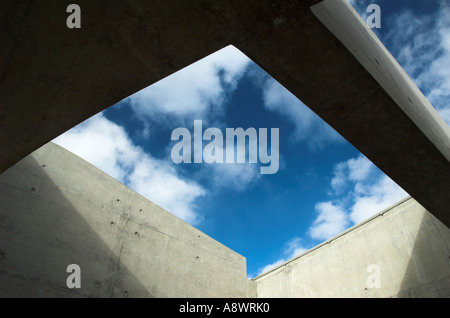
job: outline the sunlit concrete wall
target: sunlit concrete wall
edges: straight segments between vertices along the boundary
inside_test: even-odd
[[[450,230],[412,198],[408,198],[375,216],[251,281],[246,278],[246,259],[198,230],[162,209],[88,163],[57,145],[49,143],[0,175],[0,297],[275,297],[450,297]],[[65,283],[70,274],[66,270],[71,263],[81,267],[81,288],[69,289]]]
[[[450,230],[414,200],[408,198],[389,209],[333,238],[307,252],[256,278],[258,297],[450,297]]]
[[[170,214],[78,157],[58,146],[50,143],[36,151],[0,175],[0,297],[246,297],[248,292],[255,296],[255,289],[248,288],[255,284],[246,278],[246,259],[188,224]],[[81,288],[69,289],[65,283],[71,273],[66,272],[68,264],[78,264],[81,270]]]

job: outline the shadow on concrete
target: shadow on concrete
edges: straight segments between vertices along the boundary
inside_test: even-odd
[[[414,241],[409,260],[396,297],[450,297],[450,229],[430,213],[424,210],[423,217],[416,221],[420,224],[409,224],[411,228],[417,228],[416,236],[410,238]],[[405,235],[412,235],[407,233],[409,229],[405,229]]]
[[[0,297],[153,297],[150,293],[123,264],[115,251],[109,247],[70,202],[46,173],[45,168],[29,155],[0,176]],[[71,273],[66,272],[68,264],[78,264],[81,269],[81,289],[69,289],[65,283]],[[111,220],[103,220],[112,226]]]

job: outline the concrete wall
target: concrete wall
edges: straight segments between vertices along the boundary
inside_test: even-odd
[[[276,268],[252,280],[246,279],[246,259],[162,209],[88,163],[51,142],[0,175],[0,297],[292,297],[435,297],[450,296],[450,230],[413,199],[409,198]],[[69,263],[81,266],[81,289],[67,289],[66,280],[70,274],[66,270]],[[378,267],[380,288],[371,288],[367,280],[376,273],[366,271],[372,263]]]
[[[450,230],[413,199],[408,198],[395,206],[331,239],[294,259],[254,279],[257,284],[257,297],[450,297]],[[373,284],[379,272],[379,289]],[[368,267],[374,263],[378,268]]]
[[[49,143],[0,175],[0,297],[208,297],[245,297],[249,286],[255,284],[246,278],[246,259],[186,223],[175,217],[86,162],[57,145]],[[65,281],[69,275],[66,271],[68,264],[78,264],[81,269],[81,289],[68,289]]]

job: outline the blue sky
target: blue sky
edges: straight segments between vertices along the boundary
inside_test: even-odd
[[[402,199],[408,195],[357,150],[284,88],[233,46],[228,46],[119,102],[58,137],[54,141],[88,161],[126,185],[240,254],[246,257],[248,276],[253,277],[313,247]],[[373,2],[381,7],[381,28],[374,31],[419,87],[445,120],[450,124],[450,67],[450,6],[444,1],[397,0],[393,1],[349,1],[365,21],[368,15],[365,8]],[[182,126],[193,132],[194,120],[202,120],[203,128],[217,127],[225,134],[226,128],[279,128],[279,170],[274,174],[260,174],[261,163],[174,163],[171,158],[171,149],[178,142],[171,140],[172,130]]]

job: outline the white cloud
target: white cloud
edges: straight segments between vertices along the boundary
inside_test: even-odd
[[[361,181],[366,179],[369,175],[372,170],[373,170],[374,166],[367,158],[361,155],[362,156],[356,157],[358,158],[353,158],[347,161],[347,165],[349,170],[349,174],[348,176],[350,181]]]
[[[307,251],[307,248],[304,247],[301,242],[301,238],[297,237],[294,237],[288,241],[286,245],[285,252],[288,256],[288,259],[290,259],[300,255]]]
[[[203,174],[213,180],[214,187],[219,188],[232,188],[237,191],[243,191],[260,179],[262,174],[261,167],[272,166],[279,166],[279,162],[280,156],[282,161],[280,168],[284,168],[283,158],[279,153],[279,147],[273,147],[273,143],[269,144],[268,151],[271,155],[270,162],[266,164],[259,162],[257,157],[259,153],[257,148],[252,148],[248,139],[246,138],[244,143],[236,142],[229,144],[226,141],[226,133],[224,133],[221,151],[221,163],[215,163],[212,153],[208,151],[202,153],[204,162],[213,162],[210,164],[202,164]],[[245,154],[245,163],[237,163],[237,158],[240,153]],[[234,152],[234,162],[227,162],[226,156],[230,152]],[[255,159],[256,163],[250,163],[250,152],[256,152]],[[261,140],[256,140],[257,144],[261,145]]]
[[[136,162],[133,170],[128,179],[128,186],[155,203],[185,220],[196,224],[199,218],[195,211],[195,207],[194,203],[197,198],[205,195],[206,191],[199,185],[194,182],[179,178],[174,168],[165,162],[151,158],[149,155],[144,155],[140,160]]]
[[[123,183],[161,207],[189,223],[194,224],[198,223],[201,219],[196,210],[195,201],[206,194],[205,190],[197,183],[181,178],[172,166],[167,162],[153,158],[139,147],[134,145],[123,128],[105,118],[102,114],[98,114],[53,140],[56,143],[72,152]]]
[[[375,183],[366,185],[358,182],[355,186],[355,194],[353,206],[351,208],[350,218],[353,223],[356,224],[380,212],[409,195],[388,177],[384,175],[380,177]]]
[[[437,110],[446,122],[450,125],[450,105],[447,103],[450,98],[450,69],[448,66],[450,63],[450,7],[445,1],[441,1],[440,11],[433,15],[423,16],[417,16],[410,11],[403,11],[393,19],[389,21],[389,31],[383,40],[387,43],[394,56],[411,77],[430,102]],[[400,37],[398,30],[402,30]]]
[[[350,225],[359,223],[375,214],[380,212],[409,195],[388,177],[384,174],[364,156],[361,155],[335,165],[330,185],[333,191],[328,194],[335,197],[333,201],[323,202],[319,202],[316,206],[316,210],[320,213],[308,231],[312,239],[319,239],[326,240],[348,228]]]
[[[288,259],[280,259],[270,264],[268,264],[263,267],[259,269],[258,270],[256,275],[255,276],[261,275],[261,274],[266,272],[284,263]]]
[[[340,163],[335,166],[334,171],[334,175],[331,181],[331,186],[335,194],[336,193],[341,193],[345,187],[347,183],[347,179],[345,171],[346,167],[347,169],[347,164],[346,162],[344,163]]]
[[[109,121],[100,114],[90,118],[86,121],[53,140],[56,143],[67,149],[105,172],[120,181],[125,183],[126,172],[131,166],[140,156],[140,149],[134,146],[124,130],[119,126]]]
[[[268,78],[263,86],[263,98],[265,106],[268,110],[276,112],[290,120],[295,126],[295,135],[292,137],[297,141],[306,141],[312,150],[321,149],[328,143],[341,142],[346,141],[339,134],[291,93],[272,78]]]
[[[364,156],[360,155],[359,157],[350,159],[347,161],[336,164],[334,168],[334,173],[333,177],[331,181],[331,186],[333,190],[333,193],[338,194],[342,193],[346,188],[349,181],[357,182],[362,181],[368,178],[370,174],[374,171],[375,166]]]
[[[340,206],[336,205],[331,202],[320,202],[314,207],[318,212],[318,216],[309,230],[309,235],[314,239],[321,240],[325,240],[340,233],[341,232],[346,229],[349,222],[347,213]]]
[[[218,188],[232,188],[237,191],[242,191],[248,188],[252,184],[261,178],[258,164],[242,163],[224,163],[222,164],[212,164],[208,167],[204,168],[206,173],[211,172],[210,176],[211,175],[214,180],[214,185]]]
[[[221,107],[226,98],[226,93],[235,89],[239,80],[243,75],[247,66],[250,61],[246,56],[234,47],[230,45],[190,65],[146,88],[134,94],[128,98],[134,110],[140,115],[150,119],[160,118],[169,115],[174,116],[180,120],[190,120],[195,117],[200,118],[206,115],[208,111],[212,109],[216,112],[220,112]]]
[[[287,242],[286,241],[285,247],[283,253],[285,257],[278,259],[278,260],[259,269],[258,270],[256,276],[257,276],[270,270],[280,265],[293,258],[302,254],[308,250],[308,249],[303,246],[301,240],[302,242],[301,238],[297,237],[294,237]]]

